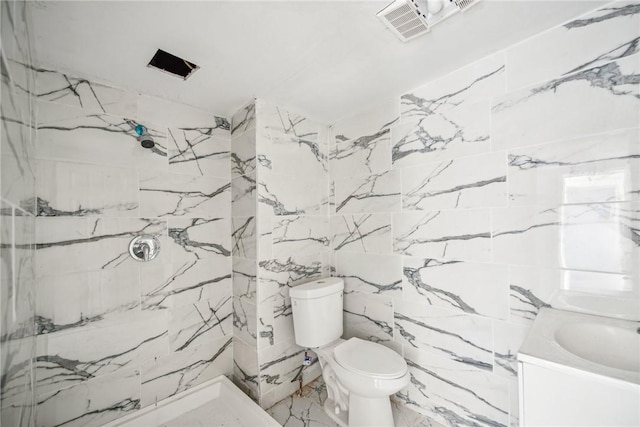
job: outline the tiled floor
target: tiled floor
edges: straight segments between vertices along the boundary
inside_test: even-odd
[[[286,398],[267,410],[270,415],[284,427],[339,427],[324,411],[322,406],[326,397],[326,388],[322,379],[320,378],[304,388],[301,396],[295,395]],[[415,412],[407,409],[398,404],[393,403],[392,408],[396,427],[440,427],[440,424],[434,422],[427,418],[421,416]]]

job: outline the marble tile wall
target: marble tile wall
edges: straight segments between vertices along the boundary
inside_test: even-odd
[[[5,1],[0,4],[0,24],[2,44],[0,55],[0,270],[0,424],[8,426],[33,426],[35,422],[35,397],[34,370],[36,353],[35,322],[35,280],[34,276],[35,240],[35,219],[32,202],[35,194],[35,133],[33,104],[29,92],[34,86],[34,72],[16,65],[20,63],[33,64],[32,52],[31,24],[25,1]]]
[[[334,274],[345,279],[345,337],[355,336],[382,343],[403,354],[410,368],[411,384],[394,397],[398,402],[441,424],[506,426],[518,424],[516,353],[540,307],[559,306],[559,295],[575,294],[595,301],[615,297],[630,302],[640,300],[639,242],[638,237],[640,173],[640,2],[620,0],[464,67],[401,96],[399,102],[392,101],[335,124],[330,159],[330,174],[335,201],[330,216]],[[597,312],[603,315],[621,315],[622,305],[614,312]]]
[[[233,374],[233,326],[231,210],[231,136],[229,120],[204,111],[83,79],[44,67],[36,68],[36,88],[33,92],[38,112],[37,173],[36,199],[30,203],[36,211],[36,344],[37,426],[68,425],[89,426],[99,425],[178,393],[221,374]],[[156,236],[161,242],[159,257],[146,264],[131,259],[127,248],[132,238],[143,233]],[[152,150],[140,147],[133,128],[137,122],[145,126],[156,142]]]
[[[295,344],[290,301],[288,291],[291,287],[330,274],[330,228],[328,212],[329,195],[328,176],[328,127],[314,122],[258,99],[236,113],[232,119],[232,171],[234,286],[234,338],[248,352],[236,353],[234,374],[237,383],[264,407],[268,407],[297,390],[300,380],[306,383],[320,374],[317,362],[303,369],[304,350]]]

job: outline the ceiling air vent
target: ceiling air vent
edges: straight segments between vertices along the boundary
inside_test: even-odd
[[[399,38],[404,42],[408,41],[429,31],[428,27],[416,10],[409,5],[405,0],[396,0],[377,13],[378,18]]]
[[[475,0],[455,0],[456,5],[463,11],[469,7],[477,3],[477,1]]]
[[[185,80],[193,74],[200,67],[195,64],[178,57],[162,50],[158,49],[154,56],[148,64],[148,67],[157,69]]]

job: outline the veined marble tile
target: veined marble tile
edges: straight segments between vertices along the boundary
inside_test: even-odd
[[[230,175],[231,143],[226,134],[223,138],[218,136],[217,128],[211,127],[200,127],[196,128],[169,128],[167,132],[168,144],[168,159],[171,172],[195,175],[204,175],[230,179]]]
[[[249,103],[240,109],[234,114],[231,119],[231,133],[233,137],[242,133],[250,129],[255,128],[256,116],[256,100],[252,99]]]
[[[168,221],[168,242],[165,246],[169,263],[164,263],[164,271],[169,273],[167,277],[159,282],[154,281],[155,277],[142,276],[143,297],[143,307],[150,308],[177,307],[211,299],[218,300],[223,296],[232,294],[231,275],[232,271],[231,260],[230,221],[225,218],[206,219],[196,218],[189,219],[173,218]]]
[[[418,165],[423,163],[447,160],[459,157],[483,153],[490,151],[490,130],[491,106],[488,98],[480,101],[465,102],[451,109],[446,108],[422,115],[411,115],[412,121],[403,118],[403,124],[392,128],[392,163],[394,168]]]
[[[230,138],[230,123],[226,118],[214,115],[213,113],[187,105],[167,100],[153,96],[143,95],[139,95],[137,99],[138,101],[138,119],[145,121],[149,121],[159,123],[163,123],[168,127],[203,128],[201,127],[212,128],[212,135],[223,138]]]
[[[36,232],[36,253],[37,259],[36,272],[38,277],[49,276],[53,270],[60,275],[73,272],[89,271],[114,270],[129,264],[138,264],[130,256],[128,248],[131,239],[142,234],[149,234],[159,237],[162,245],[166,231],[166,222],[158,219],[108,218],[62,217],[38,217]],[[168,258],[161,251],[155,261],[161,263]]]
[[[637,199],[640,188],[640,134],[637,128],[560,142],[556,142],[509,151],[509,197],[511,205],[548,205],[568,203],[614,202]]]
[[[398,301],[395,305],[395,340],[402,343],[405,349],[412,348],[427,353],[448,358],[456,363],[457,369],[478,370],[491,372],[493,368],[493,341],[492,320],[490,319],[426,305],[420,302]]]
[[[0,419],[1,423],[8,422],[17,416],[18,418],[18,423],[8,425],[24,425],[19,423],[19,416],[22,414],[28,414],[30,405],[34,404],[31,395],[34,391],[34,385],[32,382],[32,367],[35,356],[35,341],[34,337],[29,337],[15,340],[3,341],[0,350],[0,374],[3,380],[0,386]]]
[[[258,307],[258,349],[260,351],[270,346],[277,345],[283,342],[292,340],[294,336],[294,331],[291,300],[288,298],[273,298],[263,302]]]
[[[324,410],[321,405],[309,399],[303,399],[291,396],[267,410],[270,415],[284,427],[304,427],[311,426],[338,427],[338,424],[329,417]]]
[[[96,323],[92,326],[86,326],[79,330],[71,330],[51,333],[38,336],[38,353],[36,367],[36,381],[38,393],[42,394],[72,386],[126,368],[136,367],[146,360],[166,354],[169,349],[167,333],[167,319],[164,312],[146,312],[120,318],[112,322]]]
[[[624,128],[637,127],[640,113],[640,91],[637,76],[640,72],[640,59],[635,55],[592,68],[586,69],[495,99],[492,108],[492,146],[494,150],[508,149],[542,143],[554,140],[561,140]]]
[[[259,394],[259,384],[257,351],[255,346],[248,345],[248,344],[234,336],[233,341],[234,354],[233,355],[234,368],[233,370],[234,382],[241,385],[243,389],[249,392],[254,400],[258,398]]]
[[[132,117],[136,112],[136,101],[137,93],[116,88],[94,82],[62,72],[49,70],[44,68],[35,68],[36,74],[37,89],[35,94],[37,99],[81,108],[88,113],[100,114],[105,113],[121,116]]]
[[[144,170],[139,172],[140,198],[140,214],[145,217],[182,216],[205,218],[211,218],[217,216],[229,216],[229,208],[231,195],[229,179],[216,178],[205,176],[193,176],[161,173]]]
[[[328,277],[329,273],[329,252],[309,255],[300,255],[292,254],[286,257],[260,261],[258,271],[258,295],[260,304],[268,299],[281,299],[289,297],[289,288],[306,282],[324,277]]]
[[[344,332],[343,336],[345,339],[356,337],[386,345],[393,346],[394,310],[391,298],[387,296],[375,295],[351,294],[344,296],[344,306],[343,310],[344,318]]]
[[[519,419],[520,416],[519,411],[519,385],[517,379],[511,379],[509,382],[509,405],[510,427],[519,427],[520,424]]]
[[[255,302],[246,300],[240,297],[234,296],[233,301],[233,321],[234,331],[233,336],[246,342],[255,345],[257,338],[257,311]]]
[[[332,249],[335,251],[346,251],[366,253],[373,253],[388,254],[392,253],[391,215],[388,213],[380,214],[343,215],[330,217],[330,221],[332,240]]]
[[[509,286],[507,265],[453,261],[441,261],[434,259],[428,259],[404,257],[404,263],[403,298],[408,301],[421,302],[430,306],[444,308],[462,313],[473,314],[494,318],[507,319],[509,315],[508,305],[509,301]]]
[[[257,259],[257,235],[256,218],[252,216],[250,217],[232,217],[232,232],[231,236],[232,240],[232,253],[234,257],[240,257],[253,259]]]
[[[265,170],[260,173],[258,185],[258,198],[259,206],[263,209],[271,209],[274,215],[322,215],[328,213],[328,185],[325,180],[320,180],[315,177],[298,177],[294,179],[289,176],[277,174]]]
[[[457,208],[470,208],[500,206],[506,206],[507,176],[506,156],[504,152],[497,152],[440,162],[429,163],[414,167],[402,168],[402,200],[403,210],[431,210]]]
[[[265,212],[262,208],[260,213],[257,218],[258,236],[257,246],[259,260],[271,260],[273,257],[273,224],[275,220],[272,212]]]
[[[260,404],[262,408],[269,408],[273,406],[277,403],[291,396],[299,390],[299,380],[295,376],[293,381],[284,381],[282,384],[278,385],[265,394],[262,395],[260,399]],[[303,387],[308,384],[318,379],[321,375],[321,369],[320,364],[314,361],[311,365],[303,369],[301,375]]]
[[[231,169],[232,177],[235,178],[244,175],[249,175],[255,172],[256,166],[256,132],[246,132],[234,137],[231,142]]]
[[[249,175],[245,175],[232,179],[231,184],[231,210],[233,217],[242,217],[253,216],[256,214],[257,206],[256,172]]]
[[[269,104],[259,98],[256,102],[256,107],[259,127],[266,130],[270,134],[282,134],[308,141],[319,141],[323,133],[326,137],[326,131],[323,125],[312,121],[298,114],[287,111],[282,108]]]
[[[529,329],[527,326],[499,321],[494,321],[494,373],[512,379],[516,379],[518,372],[516,356],[519,349],[522,344]]]
[[[335,193],[336,213],[342,214],[357,213],[371,213],[401,211],[401,176],[400,171],[389,171],[378,174],[375,174],[364,177],[339,180],[335,182]]]
[[[40,277],[37,281],[37,291],[36,326],[39,334],[43,334],[72,329],[79,330],[83,327],[107,319],[116,319],[121,316],[139,309],[141,292],[139,276],[139,269],[137,263],[127,263],[113,270],[90,271],[59,275],[50,274]]]
[[[387,171],[391,167],[390,144],[390,128],[397,123],[399,115],[399,104],[395,101],[385,103],[385,104],[351,118],[336,123],[333,127],[335,146],[331,152],[331,172],[334,179],[344,178]]]
[[[311,366],[302,366],[301,361],[306,350],[296,345],[293,339],[274,346],[269,347],[262,351],[260,351],[258,355],[260,363],[260,389],[261,395],[265,395],[270,391],[281,385],[289,383],[293,383],[294,388],[297,388],[297,380],[302,376],[305,371],[309,371],[315,368],[315,365],[319,365],[317,358],[313,358]]]
[[[140,374],[136,371],[128,369],[113,374],[94,379],[72,387],[45,394],[40,392],[37,398],[38,402],[36,427],[56,426],[96,427],[140,409]]]
[[[491,260],[491,250],[490,213],[488,209],[475,209],[471,210],[457,210],[401,213],[393,215],[393,228],[394,252],[406,255],[435,258],[485,262]]]
[[[309,140],[291,136],[278,134],[261,129],[258,134],[256,151],[257,157],[257,166],[260,171],[265,170],[292,177],[312,177],[319,179],[326,176],[328,167],[327,163],[328,147],[326,138],[319,140]]]
[[[138,179],[136,170],[132,169],[45,160],[38,160],[37,165],[38,182],[36,191],[37,197],[37,216],[122,216],[133,217],[137,216],[138,206]]]
[[[509,425],[509,411],[508,380],[490,373],[462,368],[450,360],[407,348],[405,354],[411,377],[411,381],[408,387],[396,394],[396,398],[400,399],[409,407],[427,415],[443,425],[489,425],[497,427],[505,427]]]
[[[482,59],[446,75],[445,77],[433,81],[406,94],[401,97],[401,120],[405,122],[412,119],[430,116],[438,112],[454,109],[463,104],[485,99],[503,94],[505,90],[505,54],[501,52]]]
[[[559,267],[570,269],[617,273],[630,273],[637,274],[638,244],[633,242],[633,230],[638,219],[639,212],[637,203],[625,203],[569,205],[546,209],[533,206],[501,209],[493,210],[493,241],[494,261],[512,264]]]
[[[232,318],[232,296],[228,294],[222,295],[218,298],[199,302],[171,310],[169,320],[169,338],[171,351],[180,351],[210,342],[233,333]]]
[[[272,218],[272,249],[273,257],[280,258],[290,255],[305,255],[312,254],[329,250],[330,237],[329,228],[329,219],[325,216],[304,216],[296,215],[294,216],[278,216]]]
[[[342,251],[336,253],[336,267],[335,276],[342,278],[345,283],[345,293],[350,294],[377,294],[397,298],[402,297],[402,257],[395,255],[385,255],[354,253]]]
[[[554,293],[559,289],[561,284],[560,271],[556,269],[510,265],[509,270],[510,300],[509,308],[510,310],[510,322],[528,325],[532,324],[540,309],[546,307],[550,307],[549,303]]]
[[[149,122],[142,123],[156,142],[154,148],[146,149],[140,146],[134,129],[137,123],[133,120],[102,114],[92,114],[76,108],[48,102],[38,102],[37,106],[38,110],[38,158],[100,164],[113,167],[117,166],[134,167],[143,162],[147,168],[165,170],[167,163],[167,154],[166,129]]]
[[[637,1],[617,1],[609,4],[516,45],[507,50],[507,58],[509,66],[507,70],[507,82],[510,90],[597,66],[601,66],[611,61],[639,52],[640,30],[640,6]]]
[[[257,267],[257,263],[255,259],[247,259],[235,256],[232,258],[233,270],[233,295],[235,296],[255,303],[256,297]]]
[[[221,375],[231,375],[233,370],[233,354],[232,337],[224,336],[214,340],[209,340],[204,344],[188,348],[182,351],[174,352],[158,358],[150,363],[141,366],[141,377],[142,381],[141,394],[141,406],[145,407],[166,398],[173,396],[194,386]]]

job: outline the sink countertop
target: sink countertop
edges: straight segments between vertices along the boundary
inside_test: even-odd
[[[542,308],[519,351],[517,357],[519,361],[553,369],[576,373],[597,375],[617,382],[621,381],[635,387],[640,385],[640,357],[638,361],[638,365],[635,371],[620,369],[593,362],[577,355],[562,347],[556,338],[556,333],[561,327],[571,324],[594,324],[631,330],[635,333],[640,324],[639,322],[604,317],[547,308]],[[598,343],[589,343],[588,345],[601,345]]]

